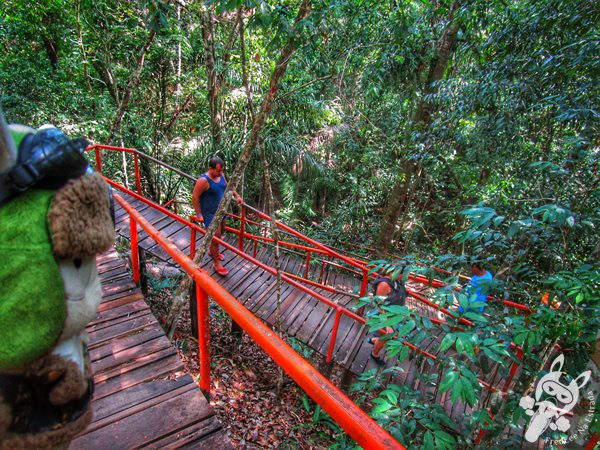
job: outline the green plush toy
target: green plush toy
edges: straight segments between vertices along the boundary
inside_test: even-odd
[[[89,405],[92,393],[91,373],[84,329],[87,323],[94,318],[101,298],[101,289],[94,256],[110,247],[115,239],[107,186],[100,175],[90,172],[82,152],[86,145],[84,141],[70,140],[56,128],[46,126],[38,130],[20,126],[6,126],[0,113],[0,412],[0,449],[31,448],[53,448],[67,443],[88,424],[92,417]]]

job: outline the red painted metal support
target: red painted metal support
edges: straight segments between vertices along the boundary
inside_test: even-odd
[[[283,280],[308,293],[319,300],[336,309],[336,316],[344,314],[362,323],[366,321],[348,310],[330,301],[319,294],[301,285],[294,281],[295,277],[291,277],[287,273],[283,278]],[[343,256],[321,244],[306,237],[300,233],[278,222],[276,223],[279,227],[293,235],[317,247],[317,248],[308,247],[311,252],[326,254],[331,257]],[[185,220],[165,209],[149,201],[143,197],[107,179],[113,185],[146,203],[151,205],[164,213],[194,229],[204,232],[200,227]],[[352,267],[358,268],[362,272],[363,278],[361,288],[361,295],[366,294],[369,278],[368,269],[364,263],[354,258],[342,257],[341,259]],[[105,146],[96,147],[97,166],[101,168],[102,165],[101,156],[98,150],[102,148],[119,150],[124,152],[137,154],[137,150],[116,148]],[[261,267],[265,268],[268,271],[272,273],[273,269],[246,255],[240,251],[240,254]],[[424,354],[433,359],[437,359],[434,355],[423,351],[405,341],[404,344],[415,351]],[[512,306],[531,311],[527,306],[512,302],[506,301],[504,303]],[[418,300],[428,302],[428,300],[412,292],[408,292]],[[262,238],[258,237],[258,239],[254,239],[254,256],[256,256],[257,246],[257,242]],[[239,250],[219,240],[224,246],[231,249],[237,253]],[[472,322],[460,317],[459,321],[472,326]],[[481,384],[487,388],[495,391],[496,389],[490,386],[486,383],[480,380]],[[416,281],[424,282],[424,277],[415,274]],[[323,261],[321,278],[324,278],[325,261]],[[245,232],[243,238],[251,238],[252,235]],[[513,364],[512,370],[514,376],[517,366]],[[443,321],[431,319],[437,323],[443,323]],[[290,246],[306,247],[289,243]],[[264,216],[269,217],[258,211],[259,216]],[[148,157],[142,153],[138,153],[143,157]],[[332,339],[333,345],[335,345],[335,339]],[[139,272],[139,258],[138,260],[138,274]],[[137,233],[132,233],[133,237]],[[433,282],[437,284],[438,280]],[[265,237],[261,239],[267,240]],[[235,232],[240,232],[236,229]],[[161,163],[155,160],[155,162]]]
[[[238,239],[238,249],[241,251],[245,250],[244,249],[244,235],[245,231],[246,215],[246,209],[244,205],[242,205],[241,208],[241,214],[240,227]]]
[[[210,334],[209,321],[208,298],[206,291],[201,288],[200,284],[197,279],[195,283],[196,289],[196,300],[198,327],[199,364],[200,370],[200,388],[208,395],[210,391],[210,359],[209,348]]]
[[[304,274],[304,278],[308,279],[309,268],[310,268],[311,253],[312,252],[308,251],[306,253],[306,258]]]
[[[482,428],[481,428],[478,433],[474,441],[474,443],[478,445],[480,443],[484,436],[486,432],[486,430]],[[489,414],[491,419],[495,418],[494,417],[494,415],[489,407],[487,410]],[[487,425],[487,423],[484,424]]]
[[[181,266],[184,271],[192,276],[202,292],[198,293],[197,304],[202,303],[203,296],[209,295],[268,355],[314,400],[362,447],[372,449],[405,449],[398,442],[357,406],[342,392],[299,355],[287,344],[241,303],[214,280],[207,273],[157,230],[137,211],[116,193],[115,199],[145,231],[155,241]],[[209,320],[205,310],[198,307],[199,318],[204,314],[204,320]],[[199,336],[201,336],[202,325],[198,323]],[[205,375],[204,380],[209,382],[209,377]],[[338,305],[338,312],[342,310]],[[205,362],[204,367],[209,367]]]
[[[502,392],[506,393],[508,389],[520,364],[516,363],[518,362],[513,362],[510,369],[509,374],[505,383],[502,389]],[[522,361],[524,356],[522,349],[519,347],[515,347],[516,355],[519,360]]]
[[[584,449],[585,450],[594,450],[596,446],[596,445],[600,440],[600,435],[596,432],[594,432],[589,441],[586,445]]]
[[[137,224],[135,219],[130,212],[129,218],[130,222],[130,232],[131,254],[132,273],[133,281],[138,285],[140,281],[139,254]]]
[[[333,359],[333,355],[337,336],[339,328],[339,324],[341,316],[341,312],[340,308],[337,308],[336,311],[334,323],[331,337],[327,356],[326,361],[327,363],[331,363]]]
[[[368,286],[368,271],[367,269],[363,269],[363,274],[360,291],[360,297],[364,297],[366,295],[366,291]]]
[[[96,163],[96,171],[100,173],[102,173],[102,159],[99,146],[94,148],[95,153]]]
[[[134,153],[134,160],[135,176],[136,188],[136,192],[141,195],[142,193],[141,184],[141,180],[139,162],[139,158],[137,153]]]
[[[197,231],[196,228],[192,227],[190,229],[190,239],[189,258],[193,260],[195,256],[196,250],[196,235]]]
[[[256,258],[257,252],[257,245],[258,243],[255,239],[253,242],[253,258]]]

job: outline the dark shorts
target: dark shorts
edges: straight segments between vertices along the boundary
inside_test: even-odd
[[[204,219],[204,223],[205,227],[209,227],[214,217],[214,214],[203,214]]]
[[[204,220],[204,224],[206,228],[208,228],[212,222],[214,218],[215,214],[211,213],[206,213],[208,214],[203,214]],[[222,224],[224,224],[226,219],[227,219],[228,215],[226,214],[223,219],[221,223]]]

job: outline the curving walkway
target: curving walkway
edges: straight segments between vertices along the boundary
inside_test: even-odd
[[[87,328],[90,338],[89,350],[94,374],[95,389],[92,404],[94,418],[88,428],[71,443],[69,449],[93,450],[114,449],[161,448],[232,449],[231,445],[207,400],[189,374],[184,374],[182,362],[148,307],[140,290],[133,282],[124,261],[112,250],[97,258],[103,293],[103,299],[96,318]]]
[[[278,300],[276,277],[248,260],[229,251],[224,251],[224,264],[231,273],[226,277],[221,277],[214,272],[210,258],[206,256],[201,265],[208,273],[258,317],[273,326],[278,318],[277,306]],[[280,295],[280,321],[283,331],[323,355],[327,354],[335,317],[334,309],[287,283],[282,283]],[[425,401],[442,404],[450,415],[460,423],[471,410],[461,402],[453,404],[447,395],[430,388],[426,378],[436,372],[435,364],[411,350],[409,359],[400,364],[395,356],[388,359],[385,367],[397,367],[396,371],[385,374],[384,381],[408,385],[420,390]],[[342,314],[333,357],[334,361],[356,375],[371,369],[383,370],[370,357],[372,346],[368,341],[368,327]],[[190,233],[188,228],[145,203],[122,193],[123,198],[133,206],[163,234],[184,252],[189,253]],[[331,271],[326,275],[327,284],[347,293],[358,290],[359,280],[336,271]],[[142,232],[139,236],[139,245],[147,255],[170,264],[176,265],[154,241]],[[418,349],[437,354],[440,342],[446,332],[440,326],[434,326],[422,339]],[[282,255],[280,262],[282,269],[289,273],[303,275],[306,261],[293,255]],[[315,287],[314,291],[342,306],[349,308],[356,304],[356,297],[343,292],[334,293]],[[489,371],[479,374],[480,378],[493,385],[501,385],[502,380],[506,378],[506,370],[495,363],[490,365]],[[116,231],[123,237],[129,238],[129,219],[124,210],[118,209],[116,215]],[[406,304],[417,313],[436,318],[438,311],[410,297]],[[255,258],[268,265],[274,266],[274,256],[268,247],[260,246]],[[309,266],[309,279],[315,280],[319,278],[320,265]],[[427,287],[416,283],[408,283],[411,290],[427,294]],[[486,404],[489,400],[489,392],[484,389],[479,404]],[[247,244],[245,250],[250,255],[253,251],[252,244]],[[229,242],[236,246],[237,237],[227,237]],[[202,237],[199,232],[195,243],[198,247]]]

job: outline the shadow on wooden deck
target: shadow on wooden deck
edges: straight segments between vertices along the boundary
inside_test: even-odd
[[[71,443],[69,449],[96,449],[171,448],[226,449],[233,448],[208,402],[190,375],[184,374],[182,362],[148,307],[139,288],[134,284],[124,261],[112,250],[98,257],[98,268],[102,282],[103,298],[97,317],[87,328],[90,338],[89,350],[94,374],[95,388],[92,406],[94,417],[88,428]]]

